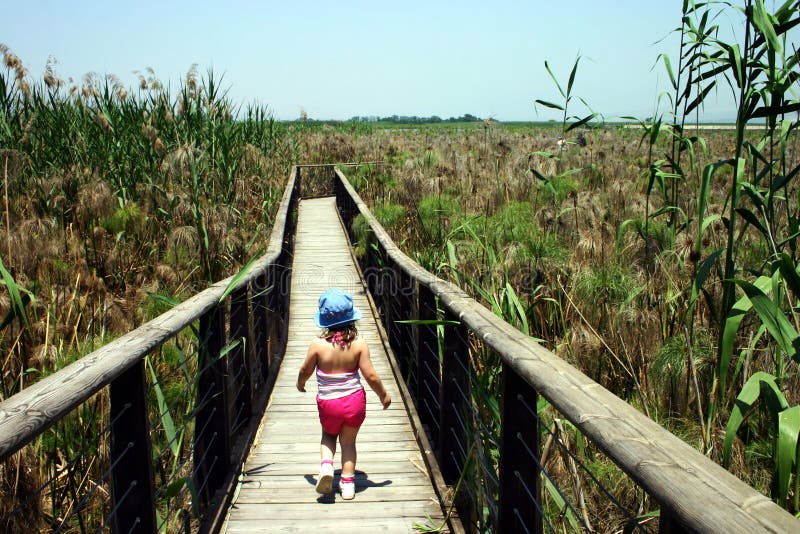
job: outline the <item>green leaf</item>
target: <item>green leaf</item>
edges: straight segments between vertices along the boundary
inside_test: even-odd
[[[564,111],[564,107],[558,104],[557,104],[547,101],[539,99],[536,99],[535,102],[546,107],[562,111]]]
[[[174,458],[178,458],[180,454],[178,438],[177,440],[174,422],[172,418],[158,378],[152,365],[150,357],[146,355],[145,362],[150,374],[154,390],[156,394],[162,426],[164,430],[165,436],[169,445]]]
[[[456,282],[460,287],[461,283],[458,268],[458,260],[456,252],[455,244],[449,239],[447,239],[446,244],[448,255],[448,261]]]
[[[520,329],[524,334],[529,335],[530,333],[526,313],[524,307],[519,299],[510,283],[511,282],[506,282],[505,294],[511,305],[512,309],[516,311],[516,315],[521,324]],[[502,317],[507,320],[511,317]]]
[[[783,279],[791,291],[795,299],[800,299],[800,275],[798,275],[797,267],[796,266],[789,255],[785,253],[781,253],[779,258],[777,261],[780,273]]]
[[[167,487],[164,493],[164,496],[169,499],[177,496],[183,488],[185,486],[187,486],[187,478],[183,477],[172,480]]]
[[[660,509],[656,510],[642,514],[633,519],[629,520],[625,525],[623,529],[623,534],[631,534],[638,529],[644,520],[656,517],[660,517]]]
[[[241,344],[244,344],[246,340],[243,336],[230,341],[224,346],[221,349],[217,360],[221,359],[227,356],[227,355]]]
[[[28,325],[27,315],[24,309],[26,305],[30,302],[30,297],[28,293],[24,293],[21,298],[21,302],[19,304],[15,303],[6,315],[2,322],[0,322],[0,330],[2,330],[14,321],[17,317],[21,317],[23,320],[23,324]],[[7,285],[2,281],[0,281],[0,285]]]
[[[548,477],[544,476],[544,480],[547,491],[559,511],[559,515],[565,515],[571,527],[571,532],[578,532],[581,530],[578,525],[578,523],[572,510],[567,504],[567,502],[562,498],[557,489]]]
[[[155,512],[157,529],[159,533],[164,534],[166,533],[166,522],[162,516],[161,516],[160,512],[156,506]]]
[[[777,191],[787,185],[790,180],[800,171],[800,166],[797,166],[792,172],[785,175],[776,175],[770,185],[770,191],[773,192]]]
[[[677,90],[677,84],[675,76],[672,68],[670,59],[668,55],[661,53],[658,57],[663,60],[664,66],[667,72],[672,86],[674,90]]]
[[[766,156],[762,152],[764,147],[760,145],[756,146],[748,141],[744,141],[744,146],[747,150],[749,154],[765,165],[769,165],[769,161]]]
[[[743,87],[744,73],[744,65],[741,56],[741,52],[738,44],[731,45],[721,44],[728,52],[728,63],[733,73],[738,88]]]
[[[543,182],[547,185],[550,185],[550,180],[539,171],[535,169],[530,169],[532,173],[537,178]]]
[[[194,481],[194,479],[190,477],[186,477],[186,485],[188,488],[192,497],[191,502],[192,506],[193,514],[198,517],[200,516],[200,507],[201,501],[196,487]]]
[[[258,251],[231,279],[223,293],[220,297],[219,302],[223,302],[238,285],[243,278],[247,275],[254,264],[262,254],[263,250]]]
[[[557,79],[551,70],[547,61],[545,61],[545,67],[547,71],[551,78],[554,82],[561,95],[566,99],[567,99],[567,94],[565,94],[559,83]]]
[[[764,5],[764,0],[758,0],[753,4],[752,15],[752,20],[754,25],[765,39],[769,49],[777,53],[782,51],[781,45],[769,16]]]
[[[711,81],[709,85],[704,88],[686,108],[684,111],[684,115],[689,115],[696,108],[702,103],[708,94],[716,85],[716,81]]]
[[[707,207],[707,199],[711,181],[719,168],[725,164],[723,161],[717,163],[708,165],[704,168],[701,181],[700,194],[698,205],[698,220],[703,220],[695,240],[695,251],[699,252],[702,241],[702,237],[708,225],[716,219],[708,220],[704,220],[705,214]]]
[[[549,401],[545,398],[541,396],[539,396],[537,400],[537,415],[541,415],[550,405]]]
[[[794,328],[778,305],[769,298],[761,289],[750,283],[742,280],[734,279],[735,283],[741,287],[751,302],[761,321],[782,350],[793,360],[800,362],[800,356],[798,339],[800,336]]]
[[[700,294],[700,291],[704,285],[711,269],[723,251],[725,249],[718,249],[708,256],[700,265],[695,276],[693,283],[691,300],[694,302]]]
[[[597,115],[594,113],[592,113],[581,119],[576,122],[571,124],[566,128],[565,132],[568,132],[585,124],[593,119]]]
[[[16,317],[20,317],[25,326],[29,328],[30,324],[25,308],[29,301],[35,302],[33,295],[25,288],[17,284],[13,277],[5,267],[0,257],[0,283],[5,286],[9,292],[11,303],[11,310],[4,320],[0,329],[4,328],[8,324]]]
[[[778,413],[789,406],[775,381],[775,377],[767,373],[759,371],[754,374],[744,385],[736,400],[731,412],[726,429],[726,434],[723,444],[723,465],[727,468],[730,464],[730,456],[733,440],[740,426],[753,407],[756,401],[761,397],[771,397],[769,404],[779,408],[770,414],[777,424]]]
[[[161,294],[149,292],[146,294],[153,300],[164,304],[170,308],[173,308],[179,304],[180,304],[180,301],[170,297]]]
[[[747,296],[743,296],[735,303],[726,319],[723,331],[720,353],[720,359],[718,371],[718,376],[720,384],[720,391],[725,391],[727,376],[734,345],[738,328],[745,316],[752,308],[752,304]],[[763,276],[755,280],[755,285],[763,290],[769,289],[771,282],[771,278]]]
[[[776,453],[776,472],[777,500],[779,504],[784,503],[788,495],[793,468],[798,460],[798,436],[800,432],[800,404],[784,410],[778,415],[778,431]]]
[[[775,117],[800,111],[800,102],[786,104],[757,107],[748,117],[752,118]]]
[[[577,70],[580,59],[580,55],[576,59],[570,74],[567,87],[567,96],[568,100],[571,93],[572,89],[576,75]]]
[[[760,232],[765,238],[769,239],[769,234],[760,222],[754,213],[749,210],[745,208],[737,208],[735,211],[748,223]]]
[[[708,226],[714,222],[722,219],[721,215],[711,215],[713,216],[706,217],[703,221],[700,227],[701,234],[702,233],[704,233]]]

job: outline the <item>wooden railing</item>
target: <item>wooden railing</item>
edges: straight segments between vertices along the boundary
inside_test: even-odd
[[[213,531],[219,526],[268,397],[286,342],[291,256],[299,181],[297,168],[293,169],[279,207],[266,254],[254,263],[245,276],[220,281],[154,319],[0,403],[0,460],[5,461],[69,416],[73,417],[77,408],[91,402],[106,419],[81,452],[83,464],[106,461],[103,479],[88,481],[93,488],[71,500],[67,510],[48,510],[47,524],[55,531],[91,530],[110,528],[116,532],[143,532],[172,531],[178,521],[186,530]],[[196,356],[181,402],[189,406],[185,428],[169,428],[174,439],[165,445],[166,453],[152,452],[151,441],[154,422],[166,425],[168,409],[161,386],[152,382],[156,371],[145,365],[147,355],[156,355],[168,341],[174,342],[185,329],[193,329],[197,343]],[[51,495],[62,477],[85,482],[89,475],[74,471],[79,462],[65,457],[63,466],[24,501],[8,510],[0,529],[20,528],[29,509],[42,516],[42,494]],[[78,509],[107,491],[110,496],[89,519]],[[63,454],[57,444],[65,437],[59,433],[48,441],[56,444],[51,451],[37,444],[39,456]],[[184,492],[183,512],[163,503]],[[164,513],[184,513],[185,519],[166,517]],[[173,475],[163,473],[163,463],[171,464]],[[158,463],[162,454],[174,454],[170,461]],[[77,429],[87,421],[78,419]],[[160,407],[153,416],[153,404]]]
[[[362,216],[372,229],[361,266],[401,373],[407,380],[406,392],[416,407],[446,485],[455,486],[475,447],[489,442],[476,440],[487,425],[474,408],[482,403],[479,393],[469,392],[475,374],[473,353],[479,345],[487,348],[500,358],[502,383],[497,464],[475,471],[487,479],[496,478],[497,489],[484,500],[490,508],[497,506],[493,527],[499,532],[542,532],[544,519],[542,437],[546,428],[538,416],[537,403],[542,397],[660,505],[659,531],[664,532],[791,532],[800,530],[800,522],[768,499],[591,379],[502,320],[456,286],[429,273],[399,250],[339,170],[332,185],[345,228],[352,229],[355,216]],[[470,502],[459,503],[461,518],[468,526],[481,511],[470,509]],[[640,522],[629,516],[634,526]]]

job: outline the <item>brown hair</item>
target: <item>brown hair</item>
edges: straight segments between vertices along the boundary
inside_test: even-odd
[[[354,322],[326,328],[320,336],[320,338],[324,339],[330,343],[334,343],[334,337],[338,332],[341,336],[340,338],[344,345],[342,348],[348,347],[358,335],[358,331]]]

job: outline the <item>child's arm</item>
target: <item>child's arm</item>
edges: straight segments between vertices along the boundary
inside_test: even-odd
[[[391,399],[390,395],[383,385],[381,380],[371,361],[369,349],[367,343],[362,341],[363,345],[359,358],[359,368],[361,373],[371,388],[379,398],[382,404],[384,409],[388,408],[391,403]]]
[[[313,343],[309,347],[306,357],[300,368],[296,386],[299,392],[305,392],[305,384],[314,371],[317,365],[317,353]]]

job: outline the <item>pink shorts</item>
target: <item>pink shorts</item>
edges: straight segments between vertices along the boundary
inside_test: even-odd
[[[343,425],[355,428],[359,428],[365,419],[366,415],[366,397],[365,390],[362,389],[347,396],[333,399],[317,399],[320,422],[324,431],[329,434],[334,435],[338,435]]]

